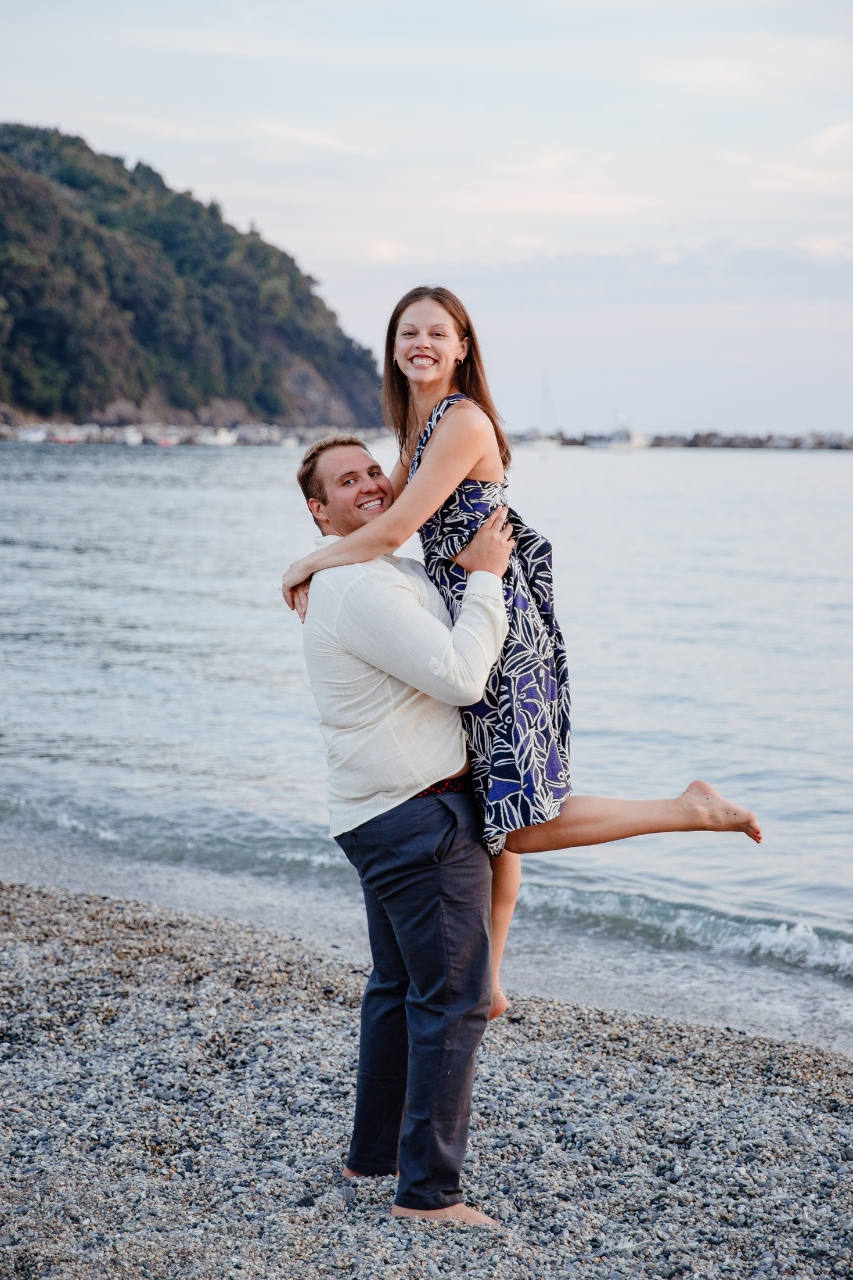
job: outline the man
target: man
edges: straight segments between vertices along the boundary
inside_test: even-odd
[[[374,967],[363,998],[355,1119],[345,1176],[400,1174],[392,1215],[493,1221],[462,1202],[460,1173],[467,1143],[475,1055],[486,1024],[491,999],[489,858],[481,842],[481,819],[466,778],[468,761],[458,708],[478,701],[508,631],[501,582],[514,541],[503,510],[494,513],[458,559],[470,576],[456,626],[420,563],[393,556],[323,571],[313,578],[303,634],[306,665],[319,712],[329,768],[328,795],[332,834],[358,872],[363,889]],[[390,481],[359,439],[338,435],[308,448],[297,478],[323,540],[344,536],[381,515],[395,499]]]

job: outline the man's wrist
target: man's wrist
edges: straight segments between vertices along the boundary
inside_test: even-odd
[[[486,595],[494,598],[502,595],[502,578],[498,575],[486,570],[474,570],[469,573],[466,588],[466,594],[471,593]]]

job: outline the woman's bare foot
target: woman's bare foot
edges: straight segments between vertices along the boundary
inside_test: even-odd
[[[397,1217],[413,1217],[432,1220],[455,1220],[464,1222],[471,1225],[500,1225],[496,1220],[462,1203],[449,1207],[432,1210],[418,1210],[396,1205],[392,1206],[391,1215]]]
[[[713,787],[701,780],[694,780],[679,798],[687,810],[695,829],[718,831],[739,831],[746,834],[757,843],[762,842],[762,833],[752,812],[723,798]]]
[[[490,1010],[488,1020],[490,1021],[503,1015],[509,1007],[509,1003],[507,998],[499,986],[493,989]]]

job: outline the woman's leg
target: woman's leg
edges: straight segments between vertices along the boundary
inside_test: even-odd
[[[492,879],[491,902],[492,936],[492,1001],[489,1016],[490,1020],[500,1016],[507,1010],[508,1002],[500,986],[500,967],[505,945],[519,890],[521,878],[521,860],[518,854],[504,850],[502,856],[491,860]]]
[[[759,844],[762,836],[754,815],[746,809],[725,799],[713,788],[701,781],[695,781],[676,799],[635,801],[592,796],[572,796],[567,799],[559,816],[549,821],[509,833],[506,847],[518,854],[538,852],[609,842],[646,834],[674,831],[698,831],[743,832]]]

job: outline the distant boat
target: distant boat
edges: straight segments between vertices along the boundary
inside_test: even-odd
[[[198,445],[213,446],[231,446],[235,444],[237,440],[237,432],[221,427],[214,433],[210,432],[202,432],[197,438]]]
[[[53,443],[74,445],[88,442],[88,427],[68,425],[51,428],[49,438]]]
[[[46,431],[40,427],[31,427],[23,429],[18,436],[18,441],[23,443],[36,444],[43,443],[46,439]]]
[[[622,426],[611,437],[606,447],[615,450],[624,451],[650,448],[650,438],[645,434],[627,426]]]

